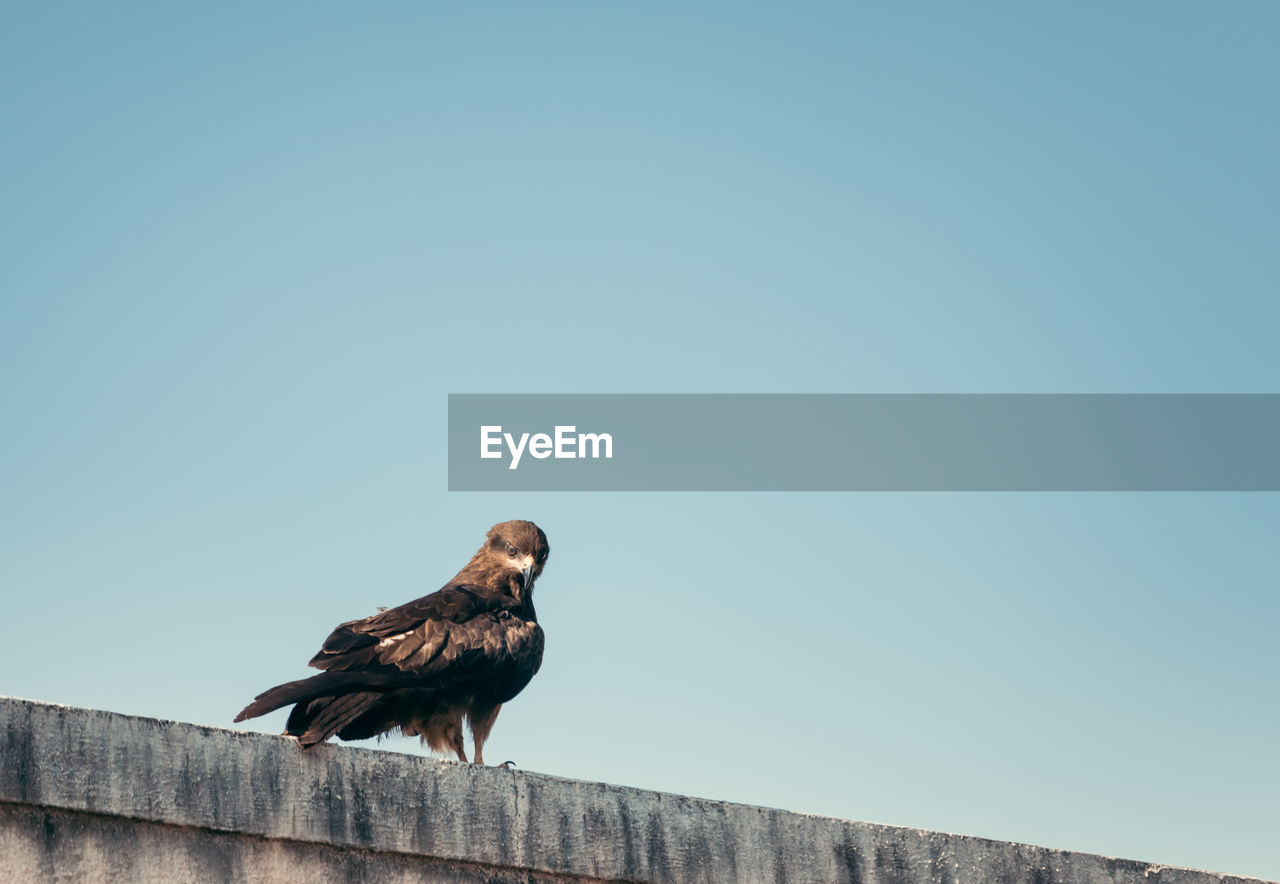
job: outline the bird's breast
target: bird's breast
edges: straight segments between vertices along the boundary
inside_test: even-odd
[[[519,617],[503,610],[498,618],[499,633],[507,651],[513,658],[521,659],[534,655],[541,656],[544,638],[542,629],[536,621]]]

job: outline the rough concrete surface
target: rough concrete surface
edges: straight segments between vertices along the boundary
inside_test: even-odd
[[[233,880],[540,882],[549,881],[744,882],[1031,882],[1137,882],[1180,884],[1257,880],[971,837],[833,819],[366,749],[324,745],[303,754],[290,739],[0,697],[0,880],[212,881]]]

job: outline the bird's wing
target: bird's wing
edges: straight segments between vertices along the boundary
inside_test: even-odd
[[[451,585],[433,594],[361,620],[342,624],[331,634],[310,664],[325,671],[309,678],[277,686],[259,696],[235,719],[240,722],[285,705],[358,693],[384,693],[406,688],[438,691],[483,684],[495,702],[504,702],[524,687],[540,667],[544,636],[538,623],[511,612],[515,599],[478,585]]]
[[[427,596],[361,620],[345,623],[336,628],[310,663],[314,667],[330,671],[367,669],[405,672],[423,676],[441,672],[458,664],[471,671],[485,654],[501,654],[507,644],[500,612],[514,603],[513,599],[480,586],[451,585]]]

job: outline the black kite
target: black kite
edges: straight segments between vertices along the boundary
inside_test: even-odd
[[[440,590],[416,600],[337,627],[308,664],[325,672],[267,690],[235,717],[237,723],[295,703],[284,730],[306,748],[336,735],[345,740],[368,738],[397,728],[406,735],[417,735],[435,751],[453,751],[464,762],[463,721],[469,725],[474,741],[476,763],[483,764],[482,747],[502,706],[526,686],[540,667],[545,636],[536,619],[532,598],[533,583],[541,573],[550,551],[546,536],[532,521],[515,520],[494,525],[484,544],[461,571]]]

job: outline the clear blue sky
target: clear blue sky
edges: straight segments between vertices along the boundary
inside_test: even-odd
[[[0,34],[0,561],[2,693],[222,726],[260,689],[296,677],[332,625],[437,589],[500,519],[535,519],[555,548],[538,594],[548,642],[543,672],[502,714],[486,754],[557,775],[1280,878],[1280,665],[1277,661],[1280,497],[1265,494],[451,495],[446,491],[446,394],[456,392],[1280,392],[1278,5],[1262,3],[909,5],[325,4],[8,4]],[[278,732],[283,712],[253,725]]]

